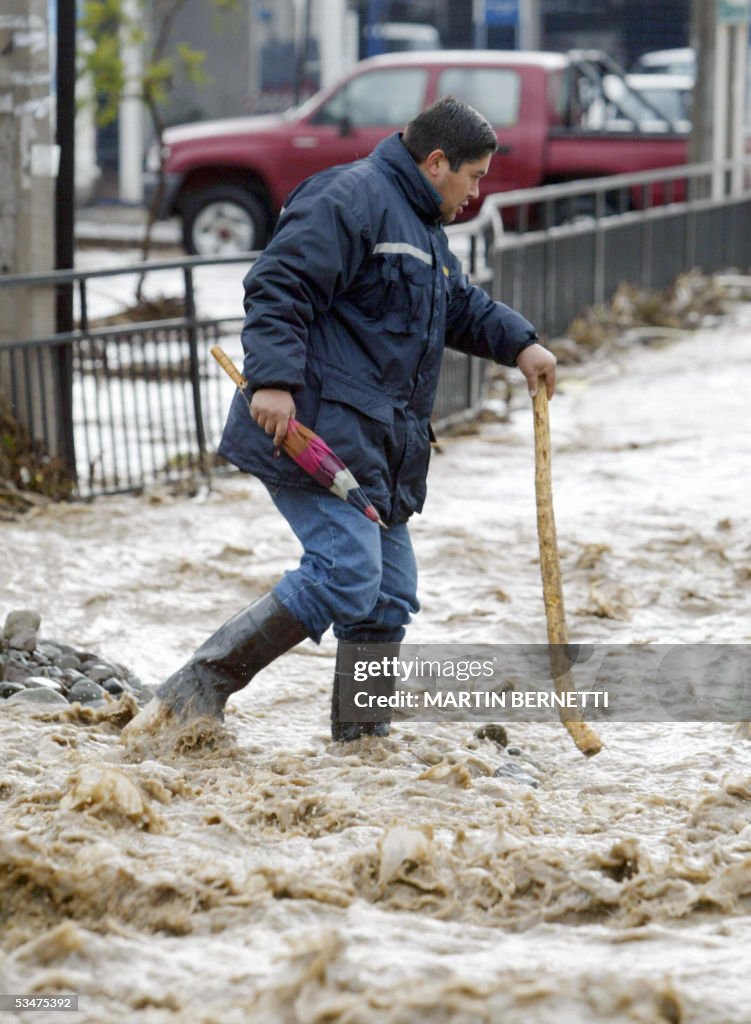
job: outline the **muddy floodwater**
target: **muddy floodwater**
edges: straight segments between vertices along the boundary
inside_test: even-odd
[[[597,723],[604,750],[585,760],[558,723],[507,725],[522,780],[493,774],[513,757],[469,723],[399,723],[388,740],[366,738],[346,748],[329,743],[327,715],[335,644],[329,634],[319,648],[306,641],[230,701],[225,728],[189,730],[174,744],[153,738],[126,745],[120,735],[134,707],[0,707],[0,993],[79,995],[78,1024],[247,1024],[367,1024],[591,1024],[745,1024],[751,1017],[751,744],[743,726],[711,722]],[[666,346],[629,345],[565,370],[551,409],[555,506],[570,634],[577,642],[746,644],[751,640],[750,421],[751,307],[739,306],[724,322]],[[47,508],[1,526],[0,613],[27,606],[42,613],[42,636],[83,647],[129,666],[149,685],[173,671],[210,631],[295,565],[298,546],[255,481],[233,475],[190,500],[163,493]],[[423,606],[407,636],[411,642],[544,643],[545,637],[536,534],[531,408],[525,392],[517,386],[509,423],[485,422],[474,436],[447,439],[433,461],[425,514],[413,520]],[[0,1019],[31,1023],[69,1019],[59,1013],[0,1014]]]

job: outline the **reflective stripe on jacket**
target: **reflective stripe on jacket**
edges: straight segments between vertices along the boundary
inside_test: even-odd
[[[402,522],[423,507],[430,450],[429,419],[435,396],[444,344],[512,366],[519,352],[537,338],[533,325],[507,306],[492,301],[482,289],[470,285],[452,253],[440,222],[439,197],[395,134],[380,144],[368,158],[319,173],[300,185],[289,197],[273,237],[245,278],[244,371],[254,390],[264,387],[284,388],[293,393],[298,420],[318,432],[348,466],[388,524]],[[245,401],[237,394],[230,410],[218,454],[272,485],[289,483],[318,487],[285,453],[275,459],[272,439],[250,418]]]

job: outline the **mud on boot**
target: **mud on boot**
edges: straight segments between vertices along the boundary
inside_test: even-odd
[[[226,622],[202,644],[189,661],[157,688],[155,698],[160,704],[165,716],[184,721],[201,715],[222,719],[224,706],[231,694],[243,688],[261,669],[308,637],[308,631],[281,603],[271,591]]]

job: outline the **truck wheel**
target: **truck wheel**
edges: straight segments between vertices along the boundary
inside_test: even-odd
[[[229,255],[262,249],[267,242],[269,231],[269,219],[266,209],[256,197],[239,186],[227,185],[216,185],[188,195],[183,202],[182,211],[184,248],[192,255]]]

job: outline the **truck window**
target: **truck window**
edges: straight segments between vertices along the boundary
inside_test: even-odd
[[[472,106],[485,116],[494,127],[509,127],[518,123],[520,100],[520,76],[518,72],[507,69],[477,68],[457,68],[445,69],[440,75],[438,87],[438,97],[452,95]]]
[[[346,117],[353,127],[382,126],[402,127],[420,112],[423,106],[426,88],[426,70],[417,68],[371,70],[351,79],[327,101],[311,119],[314,124],[340,124]]]
[[[569,96],[568,92],[569,82],[569,76],[564,74],[563,70],[554,70],[548,75],[547,88],[547,101],[551,126],[563,126],[569,124]]]

